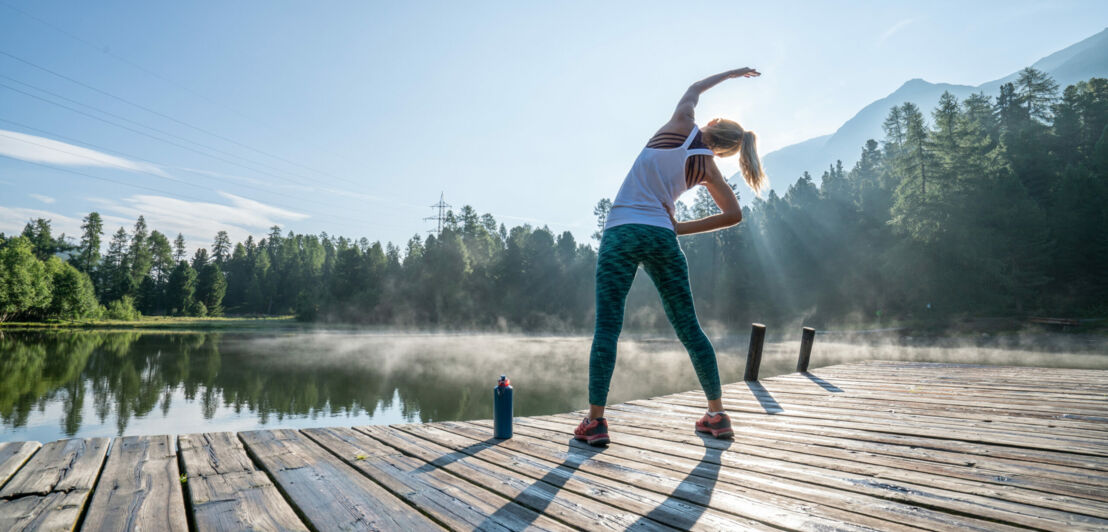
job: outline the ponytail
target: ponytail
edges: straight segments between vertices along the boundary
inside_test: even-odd
[[[715,119],[702,129],[705,141],[719,157],[729,157],[739,153],[741,172],[745,181],[758,196],[768,184],[768,180],[763,170],[757,153],[756,136],[753,132],[745,130],[736,122],[728,119]]]
[[[760,160],[757,152],[756,141],[756,135],[752,132],[748,130],[743,132],[740,153],[740,168],[744,179],[756,195],[760,196],[762,189],[766,187],[768,180],[762,168]]]

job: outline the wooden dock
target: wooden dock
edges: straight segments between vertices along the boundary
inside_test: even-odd
[[[490,421],[195,434],[171,436],[70,439],[46,443],[0,443],[0,530],[428,530],[626,530],[911,530],[1108,529],[1108,371],[868,361],[725,386],[724,399],[736,425],[736,437],[730,442],[697,436],[691,428],[705,407],[699,391],[628,402],[609,408],[612,445],[595,449],[572,440],[570,435],[582,412],[516,419],[513,439],[494,440]]]

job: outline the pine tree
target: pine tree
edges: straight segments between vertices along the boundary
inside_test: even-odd
[[[131,274],[129,247],[129,238],[125,229],[121,226],[110,241],[101,272],[103,294],[101,296],[102,301],[113,301],[132,294],[135,288]]]
[[[228,260],[231,250],[231,243],[227,232],[220,230],[217,234],[214,240],[212,248],[212,256],[214,259],[215,263],[221,266]]]
[[[101,238],[103,234],[103,224],[100,214],[94,211],[88,214],[84,219],[81,227],[82,235],[77,254],[70,260],[79,270],[93,276],[100,260],[100,254]]]
[[[194,254],[191,264],[192,268],[198,271],[208,264],[209,260],[208,252],[206,248],[198,248]]]
[[[195,297],[197,301],[203,303],[208,316],[221,316],[223,312],[222,304],[227,288],[227,283],[223,273],[219,266],[213,262],[202,267],[197,276]]]
[[[131,268],[130,273],[136,287],[140,285],[142,281],[149,273],[153,263],[153,259],[150,247],[148,242],[149,234],[147,226],[144,217],[140,215],[137,220],[132,233],[131,244],[129,250],[129,261]]]
[[[169,314],[176,315],[186,315],[194,308],[197,272],[184,261],[180,261],[174,269],[169,278],[166,295]]]
[[[69,252],[74,247],[66,243],[64,233],[55,239],[52,235],[51,223],[49,219],[37,218],[27,223],[21,235],[31,243],[34,255],[40,260],[44,261],[57,254]]]
[[[593,210],[593,214],[597,217],[597,230],[592,234],[592,238],[599,242],[601,238],[607,218],[612,206],[611,200],[607,198],[600,199]],[[500,232],[504,241],[507,241],[504,229],[502,224]]]
[[[1053,104],[1057,101],[1058,84],[1046,73],[1028,66],[1020,74],[1015,84],[1018,101],[1024,108],[1027,115],[1044,123],[1051,121]]]
[[[180,232],[174,240],[174,251],[173,258],[175,262],[185,261],[187,255],[187,251],[185,239]]]

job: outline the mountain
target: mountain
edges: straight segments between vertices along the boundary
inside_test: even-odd
[[[976,86],[931,83],[919,78],[909,80],[889,95],[866,106],[832,134],[817,137],[773,151],[763,156],[763,164],[772,184],[780,194],[807,170],[817,179],[833,162],[841,159],[846,170],[852,168],[860,155],[864,143],[869,139],[880,140],[883,136],[882,124],[890,108],[908,101],[915,103],[928,116],[943,92],[948,91],[960,99],[974,93],[982,92],[995,98],[1001,85],[1017,79],[1019,71],[1002,78]],[[1071,84],[1093,77],[1108,77],[1108,28],[1097,34],[1041,59],[1030,66],[1050,74],[1062,89]]]

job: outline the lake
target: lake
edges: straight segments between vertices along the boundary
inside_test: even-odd
[[[585,408],[590,337],[489,334],[395,334],[326,330],[294,330],[275,332],[175,332],[60,330],[56,331],[0,331],[0,441],[48,441],[69,437],[160,434],[480,419],[492,417],[491,391],[500,373],[509,375],[515,390],[515,415],[541,415]],[[931,339],[846,337],[823,333],[817,337],[811,367],[875,359],[1108,369],[1108,339],[1101,335],[1028,334]],[[609,400],[613,403],[699,388],[684,348],[672,337],[628,337],[622,340]],[[747,337],[715,338],[724,383],[742,380]],[[763,378],[793,371],[799,341],[768,341],[760,374]]]

